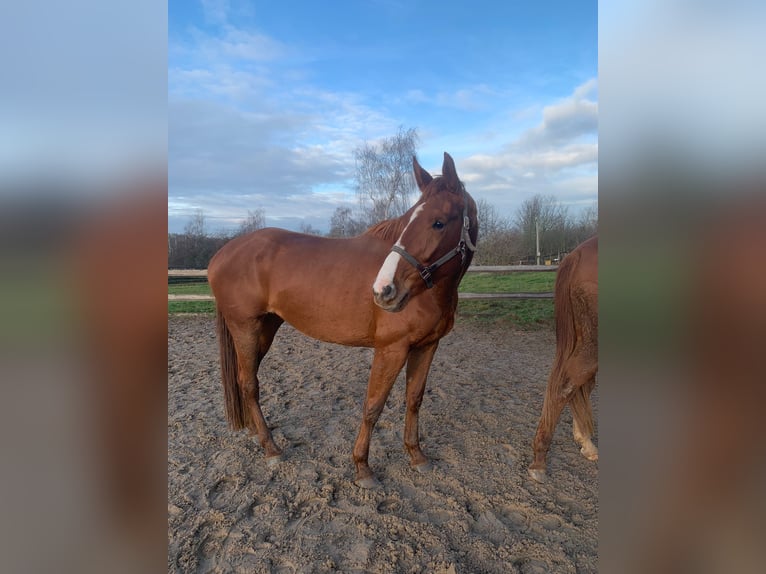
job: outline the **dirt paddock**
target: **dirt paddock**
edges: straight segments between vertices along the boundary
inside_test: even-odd
[[[169,315],[168,458],[168,571],[182,573],[393,573],[597,573],[598,536],[598,464],[583,459],[571,436],[571,417],[567,409],[556,430],[548,460],[548,481],[541,485],[527,477],[531,446],[554,349],[553,331],[516,331],[506,327],[458,321],[454,331],[442,340],[431,370],[420,416],[422,448],[434,464],[434,471],[422,475],[410,469],[403,445],[404,382],[401,374],[371,438],[370,464],[383,486],[380,490],[365,491],[353,485],[352,447],[359,427],[372,351],[326,344],[305,337],[284,324],[260,370],[262,409],[286,460],[268,468],[256,439],[229,430],[225,420],[213,315]],[[594,410],[598,414],[598,390],[593,394]]]

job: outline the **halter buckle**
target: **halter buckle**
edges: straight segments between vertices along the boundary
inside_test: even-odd
[[[419,274],[426,284],[427,288],[429,289],[433,287],[432,274],[432,270],[430,266],[426,267],[421,267],[419,270]]]

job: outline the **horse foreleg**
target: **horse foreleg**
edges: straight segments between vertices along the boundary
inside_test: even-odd
[[[431,469],[431,464],[420,448],[419,435],[419,411],[423,397],[428,373],[439,341],[425,347],[411,350],[407,362],[406,401],[404,444],[411,458],[411,466],[420,472],[425,472]]]
[[[372,364],[360,430],[353,449],[353,458],[356,470],[355,483],[359,486],[365,488],[375,487],[379,484],[368,464],[368,460],[370,440],[373,429],[384,407],[389,394],[399,372],[402,368],[408,353],[408,348],[398,348],[376,348]]]

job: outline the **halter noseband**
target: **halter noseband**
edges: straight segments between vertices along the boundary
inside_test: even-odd
[[[395,244],[391,250],[400,255],[417,270],[421,277],[424,281],[428,289],[433,288],[433,273],[440,267],[459,254],[461,258],[462,263],[465,259],[466,247],[471,251],[475,251],[476,247],[472,242],[469,235],[470,225],[470,220],[467,214],[467,204],[465,190],[464,193],[463,223],[461,231],[461,238],[457,246],[433,263],[427,266],[422,264],[402,247]]]

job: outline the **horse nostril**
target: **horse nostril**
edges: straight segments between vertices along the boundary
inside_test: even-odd
[[[389,284],[384,287],[381,293],[381,297],[385,300],[389,300],[393,298],[395,294],[395,287],[391,284]]]

